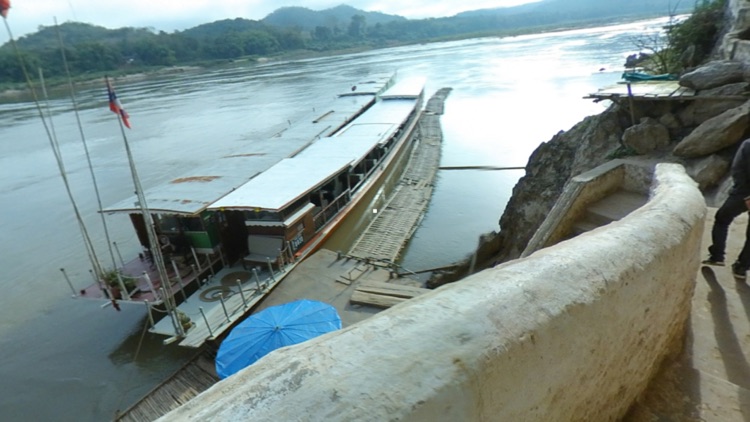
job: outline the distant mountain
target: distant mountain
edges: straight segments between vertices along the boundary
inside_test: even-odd
[[[17,44],[25,50],[59,49],[58,29],[64,35],[65,43],[69,46],[95,42],[106,44],[115,44],[125,39],[131,41],[135,41],[152,37],[153,33],[149,30],[144,28],[128,28],[110,29],[85,23],[75,22],[68,22],[61,24],[56,28],[53,26],[41,26],[37,32],[18,38]],[[10,47],[8,42],[3,47]]]
[[[476,10],[459,13],[455,17],[466,18],[473,18],[485,16],[506,16],[524,14],[553,15],[564,17],[573,17],[580,19],[593,18],[607,16],[650,15],[657,14],[666,16],[672,13],[684,13],[691,12],[694,7],[695,0],[567,0],[542,0],[537,2],[524,4],[519,6]]]
[[[183,35],[198,38],[214,38],[230,32],[242,32],[254,30],[261,30],[265,28],[265,25],[257,21],[239,18],[215,21],[210,23],[204,24],[185,30],[180,33]]]
[[[367,25],[372,26],[378,24],[386,24],[392,22],[404,22],[408,20],[404,17],[376,12],[366,12],[347,5],[342,5],[320,11],[316,11],[303,7],[284,7],[276,10],[260,21],[266,24],[281,27],[295,27],[308,30],[312,30],[319,26],[321,27],[344,26],[350,23],[352,16],[357,15],[363,16]]]

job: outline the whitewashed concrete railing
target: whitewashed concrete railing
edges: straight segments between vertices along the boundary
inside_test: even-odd
[[[218,384],[167,416],[162,420],[339,421],[606,421],[619,419],[646,386],[665,354],[681,344],[700,258],[700,246],[706,209],[702,195],[680,165],[658,165],[650,201],[623,219],[520,259],[482,272],[385,311],[347,329],[299,345],[275,351],[248,368]]]

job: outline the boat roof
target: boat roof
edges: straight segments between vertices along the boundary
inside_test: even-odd
[[[416,105],[416,99],[399,99],[378,102],[334,136],[320,139],[295,156],[280,162],[211,205],[209,209],[236,210],[251,210],[255,209],[280,211],[306,194],[322,185],[347,168],[355,165],[366,157],[368,153],[388,139],[408,117]]]
[[[355,120],[347,125],[333,136],[340,136],[355,137],[362,136],[374,139],[377,138],[377,143],[384,143],[391,137],[398,128],[400,124],[406,120],[415,107],[415,101],[412,99],[408,99],[401,97],[394,99],[390,99],[378,102]]]
[[[367,78],[355,84],[353,84],[349,92],[345,92],[338,95],[341,96],[374,95],[379,95],[392,85],[395,77],[395,73],[383,73],[379,74],[374,74]],[[388,84],[383,84],[383,80],[387,80]]]
[[[150,212],[192,215],[200,213],[211,204],[286,158],[297,154],[320,138],[329,136],[335,133],[360,113],[372,105],[378,92],[391,84],[391,77],[381,76],[367,81],[368,92],[357,95],[341,95],[322,107],[318,107],[287,128],[267,139],[253,140],[231,154],[209,162],[185,174],[144,191]],[[136,195],[103,209],[104,213],[128,213],[141,212]]]
[[[423,92],[426,81],[426,77],[412,77],[406,79],[400,80],[380,95],[381,100],[396,99],[417,99]]]

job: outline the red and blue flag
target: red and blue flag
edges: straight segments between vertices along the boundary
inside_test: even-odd
[[[0,15],[5,18],[7,17],[8,11],[10,8],[10,0],[0,0]]]
[[[111,111],[119,115],[123,122],[126,127],[130,129],[129,117],[128,113],[124,110],[108,78],[105,78],[107,86],[108,97],[109,101],[109,107]]]

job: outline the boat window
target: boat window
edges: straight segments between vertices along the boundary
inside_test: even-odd
[[[179,222],[177,217],[173,215],[166,215],[160,214],[157,215],[158,227],[161,232],[178,232],[180,227]]]
[[[255,210],[251,211],[245,211],[245,220],[252,221],[283,221],[283,219],[279,213],[265,210]]]
[[[184,217],[180,219],[184,231],[205,231],[203,223],[200,217]]]

